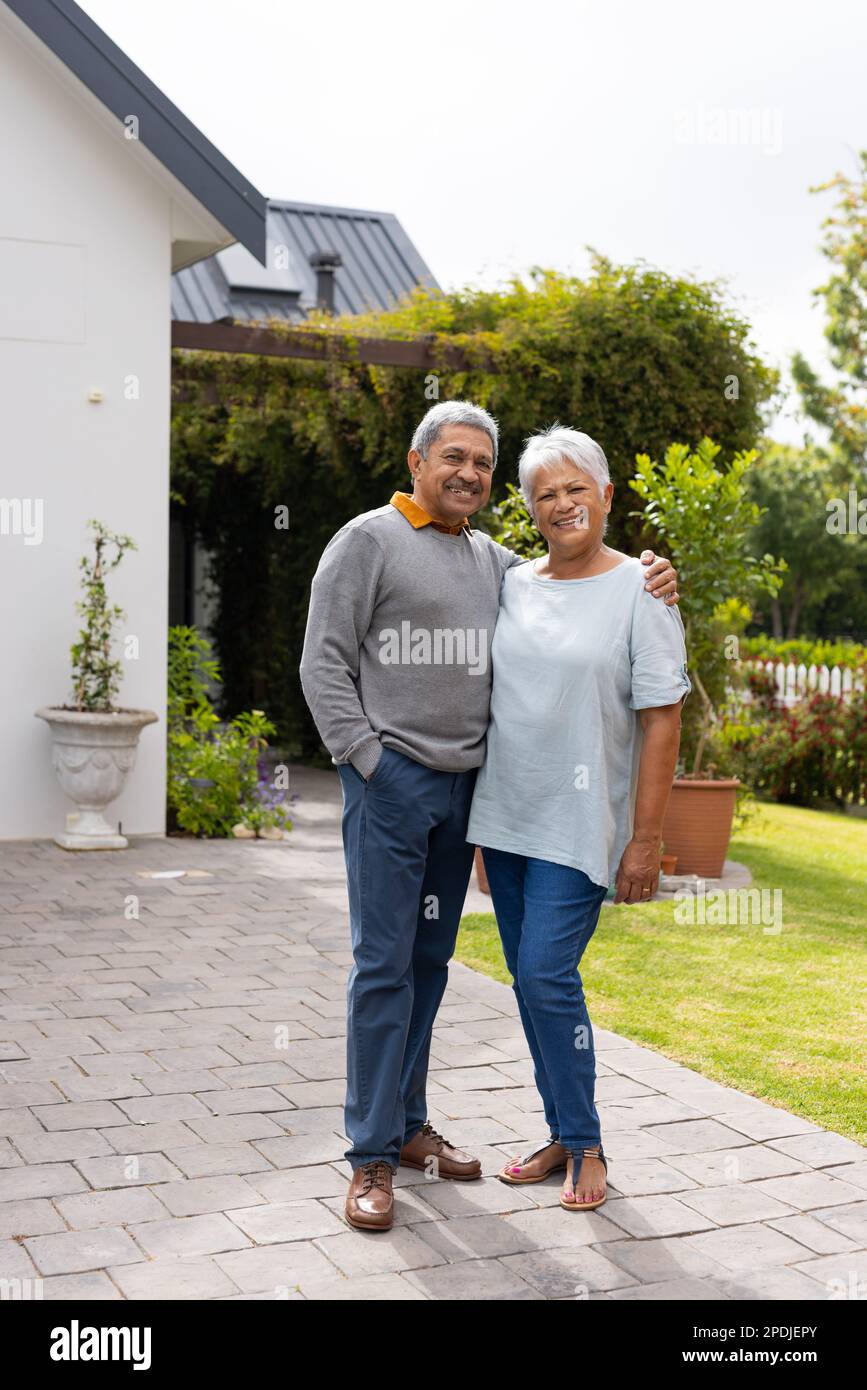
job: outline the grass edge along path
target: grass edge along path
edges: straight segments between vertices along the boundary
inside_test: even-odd
[[[674,902],[655,902],[644,907],[606,906],[580,967],[592,1024],[618,1033],[716,1081],[785,1109],[863,1144],[867,1138],[867,820],[803,808],[757,802],[731,843],[729,857],[750,867],[755,888],[781,891],[782,930],[765,932],[761,924],[738,921],[699,925],[676,921]],[[462,920],[455,959],[510,986],[493,913],[469,915]]]

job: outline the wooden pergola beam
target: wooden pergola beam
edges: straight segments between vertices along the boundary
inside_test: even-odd
[[[462,350],[451,346],[435,348],[433,336],[409,341],[355,336],[347,345],[346,334],[327,330],[292,330],[277,332],[267,328],[217,322],[207,324],[174,320],[172,326],[172,347],[192,350],[303,359],[319,361],[358,361],[373,365],[404,367],[433,371],[445,365],[454,370],[469,370],[470,364]],[[492,364],[485,363],[487,370],[495,370]]]

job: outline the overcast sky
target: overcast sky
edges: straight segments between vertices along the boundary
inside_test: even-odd
[[[827,269],[816,244],[831,195],[809,195],[809,187],[841,170],[854,173],[857,150],[867,146],[867,9],[864,0],[730,0],[723,5],[694,0],[589,2],[585,0],[440,0],[430,5],[397,0],[327,0],[321,4],[273,0],[84,0],[84,9],[266,196],[389,210],[397,214],[443,287],[492,282],[536,264],[582,272],[588,243],[617,261],[645,260],[671,273],[724,278],[766,358],[782,368],[797,347],[819,365],[825,360],[821,310],[810,297]],[[773,429],[781,440],[801,437],[790,405]]]

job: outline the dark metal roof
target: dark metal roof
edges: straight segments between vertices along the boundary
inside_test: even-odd
[[[4,0],[9,7],[120,121],[133,112],[139,117],[141,142],[257,260],[264,262],[266,241],[265,224],[266,200],[73,0]]]
[[[232,247],[172,275],[172,315],[177,320],[211,322],[228,317],[247,321],[274,317],[297,321],[316,303],[316,274],[308,260],[312,253],[325,250],[338,252],[342,263],[335,273],[335,313],[350,314],[388,307],[418,284],[439,289],[434,276],[393,214],[373,211],[269,199],[267,218],[267,256],[264,273],[240,246]]]

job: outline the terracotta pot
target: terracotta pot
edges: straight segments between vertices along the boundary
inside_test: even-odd
[[[476,846],[474,856],[476,879],[479,890],[484,893],[490,895],[490,890],[481,849]]]
[[[730,836],[739,779],[707,780],[680,778],[674,781],[661,835],[667,851],[676,856],[678,872],[683,875],[695,874],[703,878],[721,878]]]
[[[662,874],[669,876],[676,873],[678,860],[676,855],[668,854],[661,855],[660,865]]]

